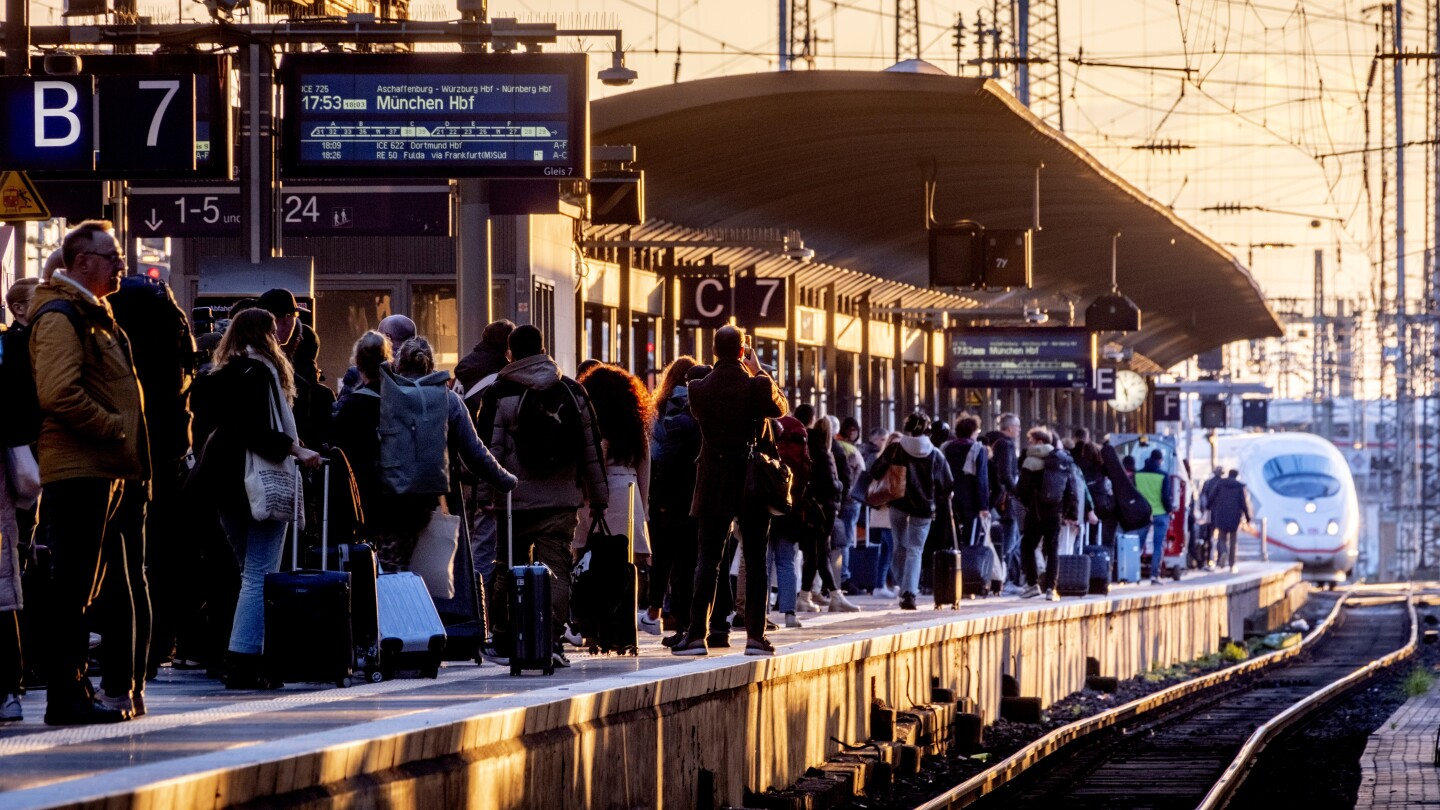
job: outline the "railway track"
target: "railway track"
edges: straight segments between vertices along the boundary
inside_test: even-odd
[[[1104,717],[1081,722],[1073,732],[1046,739],[922,806],[923,810],[967,806],[986,808],[1151,808],[1161,810],[1223,807],[1267,742],[1383,668],[1408,655],[1415,647],[1415,612],[1408,593],[1350,595],[1338,603],[1325,628],[1307,640],[1302,652],[1236,677],[1221,677],[1215,685],[1178,694],[1158,705],[1118,707],[1109,723]]]

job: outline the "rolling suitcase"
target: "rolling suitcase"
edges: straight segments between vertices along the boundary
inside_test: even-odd
[[[352,634],[351,597],[351,575],[346,572],[325,570],[328,563],[328,506],[329,466],[325,464],[323,476],[320,570],[300,569],[298,548],[300,540],[298,525],[303,479],[298,469],[291,548],[292,571],[266,574],[263,588],[265,633],[263,653],[267,670],[281,680],[292,682],[330,682],[346,688],[351,684],[355,655]]]
[[[423,579],[410,572],[380,574],[375,581],[379,612],[380,671],[384,680],[392,679],[402,672],[417,672],[424,678],[436,678],[445,649],[446,632]]]
[[[982,597],[988,593],[992,579],[993,554],[988,546],[988,541],[978,542],[981,522],[977,519],[972,522],[972,531],[969,544],[959,549],[960,583],[960,594],[966,597]]]
[[[1057,554],[1056,589],[1061,596],[1084,596],[1089,594],[1091,574],[1093,563],[1090,557],[1077,552],[1077,548],[1082,548],[1087,545],[1088,525],[1082,521],[1076,531],[1067,526],[1062,526],[1059,547],[1061,553]]]
[[[445,628],[446,639],[444,661],[482,661],[481,653],[489,640],[485,587],[477,577],[471,542],[471,524],[462,493],[458,490],[452,495],[451,514],[467,515],[467,519],[462,520],[459,551],[455,558],[455,595],[449,599],[435,599],[434,603]]]
[[[581,619],[582,633],[589,641],[589,652],[638,655],[637,569],[633,561],[635,483],[630,483],[628,490],[627,532],[623,535],[612,535],[603,518],[592,526],[587,538],[587,546],[581,561],[584,568],[576,577],[576,613]]]
[[[857,542],[857,545],[850,549],[849,559],[850,583],[852,589],[869,592],[884,586],[879,579],[881,549],[879,545],[866,542]]]
[[[367,543],[344,543],[328,549],[326,561],[321,565],[321,548],[312,548],[307,551],[307,565],[313,568],[331,568],[349,573],[351,586],[351,629],[355,652],[355,671],[362,672],[367,680],[375,682],[382,680],[380,665],[378,602],[376,583],[378,571],[377,556],[373,546]]]
[[[936,610],[948,605],[957,610],[962,592],[962,556],[954,538],[955,532],[951,531],[952,547],[937,550],[934,556],[933,593]]]
[[[1135,583],[1140,581],[1141,556],[1140,547],[1140,534],[1128,532],[1116,532],[1116,582]]]
[[[546,676],[554,673],[554,632],[551,608],[551,571],[544,564],[533,562],[522,565],[515,565],[513,544],[514,526],[511,493],[506,493],[506,540],[511,566],[509,570],[510,586],[507,603],[509,632],[512,640],[510,655],[510,676],[517,676],[526,670],[541,670]]]
[[[1089,594],[1094,595],[1108,595],[1111,575],[1111,554],[1105,545],[1089,544],[1083,547],[1083,554],[1089,558],[1091,563],[1089,585]]]

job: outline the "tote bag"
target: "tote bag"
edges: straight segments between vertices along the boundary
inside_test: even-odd
[[[304,510],[294,511],[294,504],[302,494],[299,489],[301,485],[295,457],[288,455],[278,462],[269,460],[247,449],[245,455],[244,483],[252,519],[288,521],[294,519],[297,531],[304,529]],[[276,391],[272,379],[271,418],[271,427],[278,429],[281,421],[276,411]]]
[[[456,594],[453,565],[458,546],[461,524],[461,518],[436,508],[426,526],[420,533],[409,563],[409,570],[423,580],[431,596],[436,599],[452,599]]]

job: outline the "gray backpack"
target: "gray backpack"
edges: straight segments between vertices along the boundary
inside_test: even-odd
[[[381,367],[380,413],[377,427],[380,445],[379,475],[383,491],[396,495],[443,495],[449,492],[448,438],[449,372],[437,371],[415,380],[396,373],[386,364]],[[355,394],[377,396],[372,390],[361,388]]]

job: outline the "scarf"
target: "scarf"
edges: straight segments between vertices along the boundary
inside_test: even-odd
[[[276,428],[294,440],[298,440],[298,434],[292,409],[277,401],[276,397],[281,389],[278,373],[270,360],[262,354],[256,351],[251,347],[247,347],[245,351],[246,356],[262,363],[270,372],[274,385],[270,399],[272,423]]]

